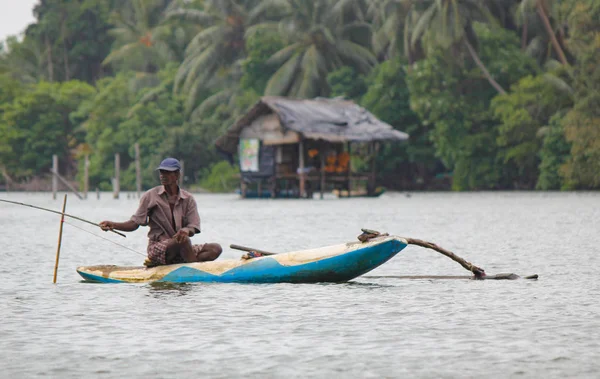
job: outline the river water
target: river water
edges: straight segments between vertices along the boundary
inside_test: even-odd
[[[460,265],[433,251],[410,245],[390,261],[364,276],[344,284],[188,284],[172,285],[83,283],[75,270],[76,266],[100,264],[139,265],[144,259],[146,229],[141,228],[124,238],[71,219],[64,226],[57,285],[52,283],[60,216],[26,207],[0,203],[0,280],[0,378],[123,378],[308,378],[397,378],[401,377],[422,378],[596,378],[600,376],[600,283],[598,279],[600,207],[600,193],[499,193],[387,193],[377,199],[241,200],[235,195],[196,194],[204,231],[192,239],[196,242],[219,242],[226,248],[220,259],[239,257],[241,252],[227,248],[232,243],[278,252],[328,245],[355,240],[362,227],[432,241],[481,267],[489,274],[512,272],[520,275],[539,274],[539,280],[491,281],[397,278],[408,275],[467,275]],[[129,219],[139,201],[133,195],[115,200],[107,192],[83,201],[69,194],[67,212],[93,221]],[[50,193],[0,193],[0,198],[61,210],[63,193],[53,200]]]

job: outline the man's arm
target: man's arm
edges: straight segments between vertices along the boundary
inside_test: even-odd
[[[124,222],[102,221],[99,225],[102,230],[107,231],[115,229],[117,230],[129,232],[137,230],[139,226],[137,223],[132,220],[129,220]]]

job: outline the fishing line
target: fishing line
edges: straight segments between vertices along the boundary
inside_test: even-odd
[[[140,255],[147,256],[147,254],[146,253],[142,253],[123,245],[106,238],[91,232],[87,230],[70,223],[66,221],[62,221],[65,223],[85,232],[102,239],[112,243],[116,245]]]

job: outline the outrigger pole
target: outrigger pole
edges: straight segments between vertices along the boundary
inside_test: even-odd
[[[0,202],[4,202],[19,205],[25,206],[53,213],[58,214],[65,217],[68,217],[99,227],[99,224],[84,219],[79,217],[68,214],[53,210],[45,208],[24,203],[0,199]],[[117,231],[113,230],[110,230],[110,231],[119,235],[123,237],[126,237],[126,235]]]

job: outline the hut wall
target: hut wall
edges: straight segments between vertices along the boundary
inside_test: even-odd
[[[270,113],[258,117],[248,126],[243,129],[240,134],[240,138],[256,138],[262,141],[262,144],[267,145],[276,145],[297,143],[299,141],[299,137],[298,133],[288,130],[284,130],[281,125],[278,116],[274,113]]]

